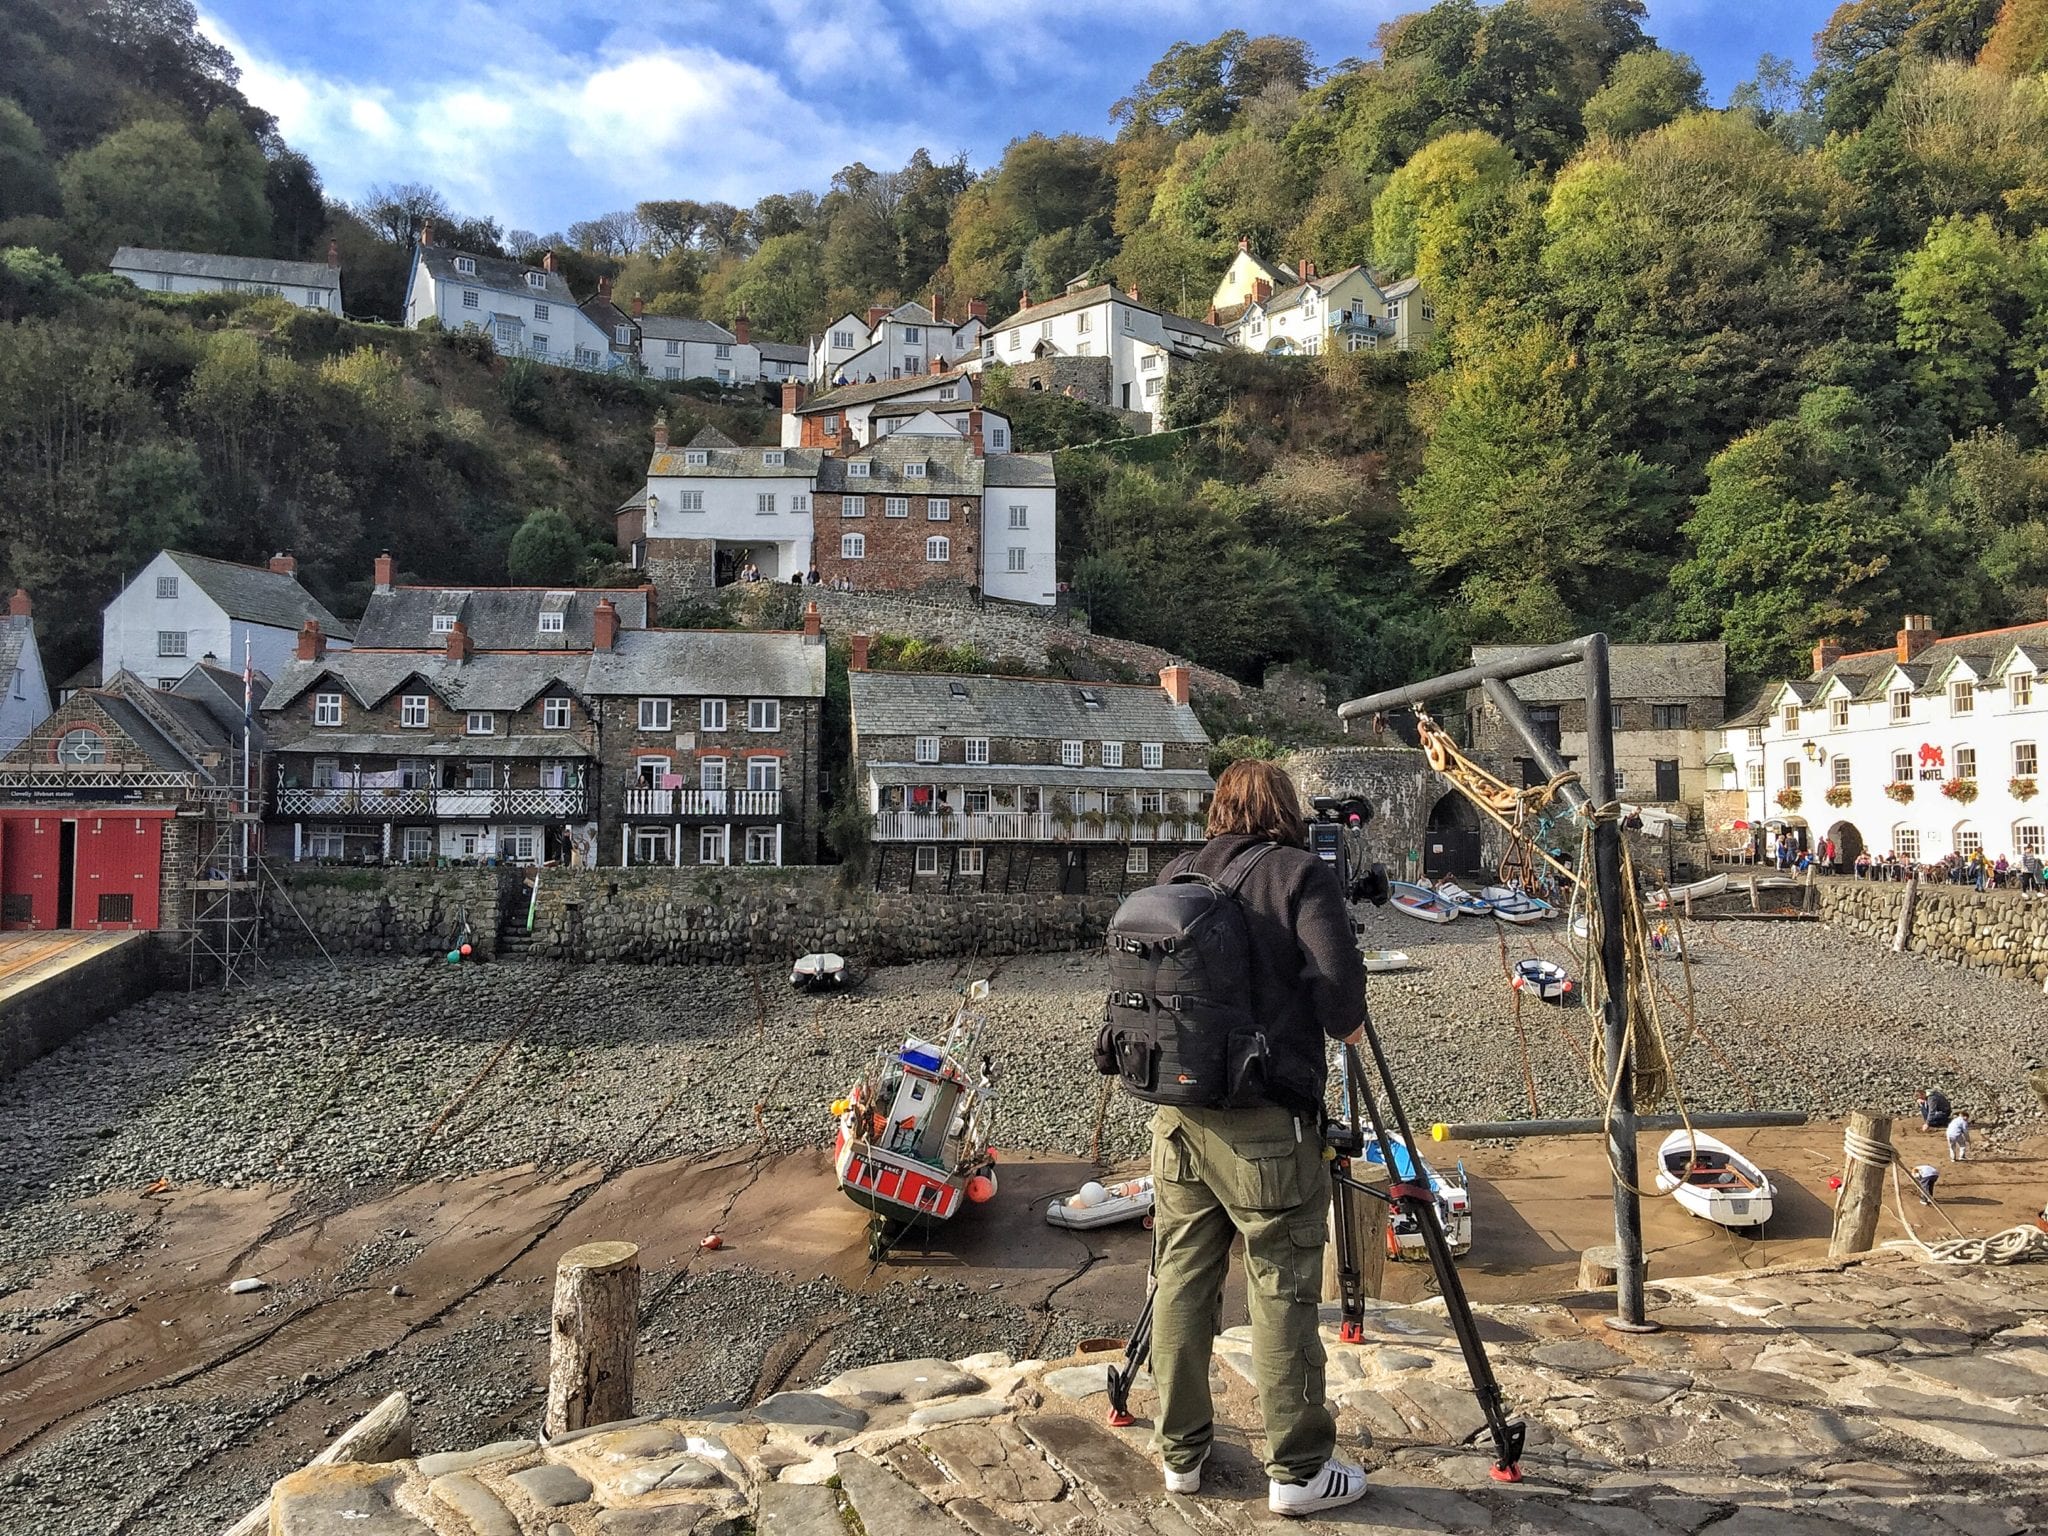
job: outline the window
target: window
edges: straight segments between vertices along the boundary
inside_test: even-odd
[[[668,380],[677,380],[680,376],[680,371],[678,367],[670,366],[664,367],[664,378]]]
[[[1977,776],[1977,753],[1974,747],[1958,746],[1954,752],[1954,775],[1957,780],[1975,780]]]
[[[2014,827],[2014,842],[2016,850],[2022,856],[2029,854],[2040,856],[2048,846],[2048,841],[2044,841],[2044,833],[2041,824],[2032,822],[2021,822]]]
[[[545,289],[547,280],[545,274],[537,271],[530,271],[525,274],[525,280],[528,286],[537,289]]]
[[[664,356],[679,356],[681,349],[679,340],[665,340],[664,347]]]
[[[1846,729],[1850,722],[1850,700],[1845,697],[1839,697],[1830,701],[1829,707],[1830,715],[1830,729]]]
[[[319,789],[332,789],[339,784],[339,760],[335,758],[316,758],[313,762],[311,772],[312,787]]]
[[[1893,847],[1900,857],[1908,863],[1918,863],[1920,856],[1920,835],[1918,829],[1910,826],[1898,826],[1893,831]]]
[[[1148,769],[1160,769],[1163,765],[1163,746],[1159,743],[1142,743],[1141,748],[1141,767]]]
[[[2029,672],[2014,672],[2008,678],[2007,683],[2010,706],[2015,709],[2030,706],[2034,675]]]
[[[1785,760],[1782,766],[1782,780],[1784,789],[1797,790],[1801,787],[1801,766],[1799,760],[1795,758]]]
[[[780,700],[772,698],[748,700],[747,730],[755,732],[772,732],[780,729]]]
[[[1911,751],[1899,751],[1892,754],[1892,782],[1897,783],[1912,783],[1914,776],[1914,757]]]
[[[1652,728],[1656,730],[1683,730],[1687,728],[1687,705],[1681,704],[1657,704],[1652,706]]]
[[[2038,770],[2038,757],[2036,744],[2031,742],[2022,742],[2013,744],[2013,775],[2017,777],[2036,777]]]
[[[700,729],[707,732],[724,732],[727,728],[727,702],[722,698],[705,698],[700,701]]]
[[[683,512],[700,512],[704,511],[703,491],[683,491],[678,494],[678,511]]]
[[[730,360],[732,356],[732,349],[730,344],[718,342],[715,346],[715,357],[719,360]]]
[[[1013,330],[1008,333],[1008,349],[1014,352],[1020,350],[1022,330]]]
[[[1615,789],[1617,793],[1624,793],[1627,788],[1627,775],[1624,769],[1616,768],[1613,772]]]
[[[772,514],[776,512],[776,493],[757,493],[757,513]]]
[[[534,320],[541,322],[545,322],[550,320],[551,305],[536,303],[534,307]]]
[[[698,764],[699,788],[707,792],[723,792],[726,786],[727,758],[715,755],[702,758]]]
[[[950,558],[950,540],[943,536],[934,536],[926,540],[925,555],[927,563],[947,563]]]
[[[1008,509],[1008,527],[1012,530],[1025,530],[1028,526],[1028,507],[1024,505],[1011,505]]]
[[[1149,372],[1156,370],[1159,365],[1160,359],[1159,354],[1151,353],[1142,358],[1140,365],[1141,371]]]
[[[564,632],[564,613],[558,612],[544,612],[538,616],[538,629],[540,633],[553,633],[558,634]]]
[[[989,761],[989,738],[966,738],[964,742],[964,762],[970,765],[987,765]]]
[[[159,631],[157,637],[157,654],[161,657],[184,657],[187,653],[187,631]]]
[[[1783,723],[1783,728],[1787,734],[1796,734],[1799,727],[1799,709],[1796,704],[1785,706],[1782,717]]]
[[[429,724],[429,695],[408,694],[401,697],[401,726],[405,728],[426,728]]]
[[[1083,311],[1076,316],[1076,329],[1078,334],[1086,334],[1092,331],[1092,316],[1088,311]]]
[[[1625,729],[1623,706],[1619,703],[1611,703],[1610,708],[1610,731],[1619,732]]]
[[[892,518],[907,518],[909,502],[907,497],[886,497],[885,502],[885,516]]]
[[[615,327],[614,336],[615,341],[618,345],[627,346],[632,343],[632,329],[630,325],[622,324]]]
[[[1748,766],[1747,780],[1749,789],[1760,790],[1765,787],[1765,772],[1763,763],[1759,761],[1753,761]]]
[[[921,329],[917,326],[907,325],[903,329],[903,340],[905,344],[918,344],[921,340]]]
[[[1083,743],[1078,740],[1069,740],[1061,742],[1060,753],[1061,766],[1076,767],[1083,765],[1084,758]]]
[[[705,865],[716,865],[726,862],[725,828],[708,826],[700,829],[699,863]]]
[[[468,711],[466,722],[466,734],[473,736],[486,736],[495,734],[495,715],[488,711]]]
[[[179,597],[179,578],[175,576],[161,576],[155,579],[155,596],[161,600],[168,599],[173,600]]]
[[[749,757],[747,764],[747,788],[752,791],[775,792],[780,790],[780,772],[781,760],[776,757]]]
[[[1748,728],[1747,737],[1747,744],[1753,748],[1759,748],[1763,745],[1764,735],[1764,729],[1761,725]]]
[[[866,497],[859,495],[846,495],[841,498],[841,518],[864,518],[866,514]]]
[[[971,815],[986,815],[991,809],[991,792],[986,789],[968,789],[964,791],[965,811]]]
[[[480,308],[480,295],[474,290],[464,290],[462,298],[462,304],[465,309],[475,310]]]
[[[848,463],[846,470],[848,478],[870,478],[870,461],[857,460]]]
[[[553,731],[568,730],[571,724],[570,700],[558,697],[545,699],[542,708],[544,729]]]
[[[792,513],[805,513],[810,510],[808,494],[798,493],[790,495],[790,509]]]
[[[1954,834],[1955,853],[1966,858],[1976,855],[1982,851],[1982,840],[1980,831],[1965,827],[1959,827]]]
[[[936,736],[920,736],[915,739],[915,761],[919,763],[936,763],[940,761],[940,738]]]
[[[1149,874],[1149,850],[1141,846],[1132,846],[1127,850],[1126,874]]]
[[[1909,687],[1891,690],[1889,697],[1891,721],[1895,723],[1909,721],[1911,716],[1912,691]]]
[[[1832,786],[1847,788],[1851,782],[1851,763],[1849,758],[1843,755],[1836,755],[1830,763]]]
[[[456,616],[452,614],[437,614],[432,616],[431,623],[431,631],[435,634],[446,634],[452,631],[456,622]]]
[[[403,860],[409,864],[430,861],[434,855],[434,829],[429,827],[408,827],[403,830],[401,850]]]
[[[1010,547],[1007,552],[1007,571],[1012,574],[1024,574],[1027,568],[1027,550],[1023,547]]]
[[[457,256],[454,261],[454,268],[458,273],[466,275],[473,275],[476,270],[474,259],[466,256]]]
[[[313,722],[314,726],[339,726],[342,722],[342,695],[337,692],[316,694],[314,702]]]
[[[1156,398],[1160,391],[1160,380],[1156,378],[1144,380],[1144,394],[1146,398]]]
[[[904,464],[902,471],[904,478],[927,478],[928,464],[922,461],[912,461]]]
[[[671,699],[643,697],[638,700],[638,728],[642,731],[667,731],[671,725]]]
[[[749,864],[771,864],[777,862],[777,839],[778,829],[774,827],[752,827],[747,829],[745,847],[745,862]]]
[[[984,850],[978,847],[959,849],[957,857],[957,869],[960,874],[980,876],[984,871]]]
[[[926,513],[927,521],[949,521],[951,516],[950,500],[942,498],[927,498]]]
[[[685,458],[687,467],[699,467],[708,465],[708,450],[686,450]]]
[[[865,536],[857,533],[842,534],[841,543],[841,558],[848,560],[865,560]]]
[[[785,453],[780,450],[763,451],[762,462],[765,467],[782,467],[785,462]]]
[[[1957,680],[1950,685],[1950,703],[1952,715],[1962,715],[1974,713],[1974,682],[1967,680]]]
[[[88,728],[77,728],[65,732],[55,743],[53,754],[56,761],[65,765],[88,766],[105,764],[106,758],[106,740],[95,730]]]
[[[920,875],[937,875],[939,867],[939,848],[931,845],[921,845],[916,848],[915,857],[915,872]]]
[[[1007,430],[1001,427],[995,427],[990,430],[990,446],[999,451],[1006,450],[1008,445],[1008,437]]]
[[[396,762],[401,788],[412,790],[435,788],[436,783],[434,765],[430,760],[422,758],[401,758]]]
[[[834,330],[831,336],[831,347],[840,350],[849,350],[855,345],[852,332],[841,330]]]

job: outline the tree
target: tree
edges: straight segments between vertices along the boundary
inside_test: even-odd
[[[744,266],[723,295],[718,311],[727,319],[744,311],[764,335],[804,336],[825,322],[826,290],[817,243],[804,235],[785,235],[766,241]]]
[[[528,515],[512,538],[507,557],[508,577],[516,584],[558,587],[574,583],[586,556],[584,545],[568,515],[556,508],[539,508]]]
[[[617,210],[589,220],[572,223],[567,230],[568,237],[579,249],[594,255],[616,258],[622,258],[637,249],[641,241],[641,229],[636,213],[631,210]]]
[[[1255,37],[1235,28],[1199,45],[1176,41],[1127,97],[1114,104],[1109,117],[1127,132],[1161,129],[1180,134],[1219,133],[1227,129],[1240,110],[1267,88],[1278,83],[1299,92],[1306,87],[1314,71],[1308,46],[1298,39],[1274,35]]]
[[[49,163],[41,133],[25,112],[11,99],[0,96],[0,222],[30,215],[55,213],[62,207],[56,177]]]
[[[262,200],[263,161],[232,118],[209,120],[203,138],[177,122],[150,119],[120,130],[66,159],[59,171],[66,217],[85,239],[107,249],[122,243],[180,249],[254,253],[268,241],[268,214]]]
[[[1586,103],[1582,117],[1588,132],[1618,139],[1631,138],[1704,106],[1703,78],[1689,56],[1660,49],[1645,49],[1623,55],[1617,62],[1605,86]]]
[[[1967,61],[1975,58],[1987,40],[1999,10],[1999,0],[1845,0],[1814,40],[1816,66],[1811,83],[1826,130],[1846,133],[1865,126],[1875,116],[1903,70],[1913,63],[1937,60]]]
[[[1418,274],[1427,285],[1438,286],[1445,272],[1456,265],[1458,252],[1475,244],[1475,229],[1522,173],[1518,161],[1495,138],[1481,132],[1463,132],[1442,137],[1419,151],[1393,175],[1372,206],[1373,252],[1376,265],[1387,272]]]
[[[2013,77],[2040,73],[2048,69],[2048,4],[2041,0],[2004,0],[1990,34],[1977,60],[1979,66]]]
[[[1897,339],[1901,350],[1915,356],[1914,375],[1945,422],[1963,433],[2005,415],[2015,392],[2012,374],[2016,335],[2028,319],[2019,250],[1998,232],[1987,214],[1935,220],[1920,247],[1901,265],[1894,287],[1899,317]]]
[[[374,184],[354,208],[356,215],[389,243],[408,247],[417,241],[424,225],[431,222],[447,227],[454,223],[454,215],[439,191],[420,183]]]
[[[264,180],[264,198],[270,212],[270,247],[274,253],[288,258],[324,254],[314,248],[329,216],[319,175],[308,158],[294,151],[286,150],[268,157]]]

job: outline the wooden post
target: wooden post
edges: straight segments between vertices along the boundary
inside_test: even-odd
[[[362,1463],[371,1464],[392,1461],[410,1455],[413,1448],[409,1398],[402,1392],[393,1392],[307,1464],[313,1466]],[[260,1536],[270,1530],[271,1499],[269,1494],[226,1531],[226,1536]]]
[[[1909,946],[1917,904],[1920,875],[1916,864],[1909,878],[1904,896],[1892,947],[1895,953],[1904,953]]]
[[[1347,1202],[1352,1221],[1351,1242],[1360,1273],[1362,1295],[1376,1299],[1383,1295],[1388,1209],[1385,1201],[1354,1191]],[[1331,1241],[1325,1246],[1322,1299],[1327,1302],[1342,1299],[1334,1227],[1339,1205],[1333,1200],[1331,1210]],[[1351,1162],[1351,1177],[1361,1183],[1385,1185],[1387,1172],[1382,1165],[1369,1163],[1362,1157]]]
[[[1748,881],[1748,893],[1752,912],[1760,912],[1760,902],[1758,880],[1756,875],[1752,873]]]
[[[604,1240],[576,1247],[560,1257],[553,1305],[550,1374],[542,1434],[550,1440],[567,1432],[634,1416],[633,1378],[641,1274],[636,1244]]]
[[[1871,1251],[1881,1210],[1888,1163],[1849,1157],[1842,1187],[1838,1194],[1829,1251],[1830,1258],[1844,1257]],[[1891,1118],[1857,1111],[1850,1116],[1845,1141],[1854,1146],[1860,1139],[1889,1148],[1891,1135]]]
[[[1591,1247],[1582,1251],[1580,1258],[1578,1281],[1581,1290],[1605,1289],[1616,1285],[1621,1264],[1619,1249],[1611,1244]]]

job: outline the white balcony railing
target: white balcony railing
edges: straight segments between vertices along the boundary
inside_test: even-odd
[[[274,814],[296,817],[382,819],[390,818],[561,819],[582,820],[590,815],[590,797],[585,787],[504,787],[493,789],[437,789],[376,786],[282,787],[274,795]]]
[[[1046,812],[927,813],[885,810],[876,816],[875,838],[880,841],[940,842],[1068,841],[1073,842],[1200,842],[1207,836],[1202,822],[1176,818],[1163,822],[1141,817],[1135,824],[1127,819],[1090,820]]]
[[[656,789],[639,788],[626,791],[625,813],[630,816],[665,817],[743,817],[776,816],[783,814],[782,792],[778,790],[746,790]]]

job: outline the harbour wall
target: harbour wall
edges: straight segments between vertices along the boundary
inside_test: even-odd
[[[2019,979],[2038,981],[2048,977],[2048,897],[2005,890],[1979,892],[1970,887],[1921,883],[1908,948],[1912,952],[1955,965],[2003,972]],[[1822,919],[1849,934],[1890,945],[1894,939],[1907,884],[1824,878],[1816,882]]]

